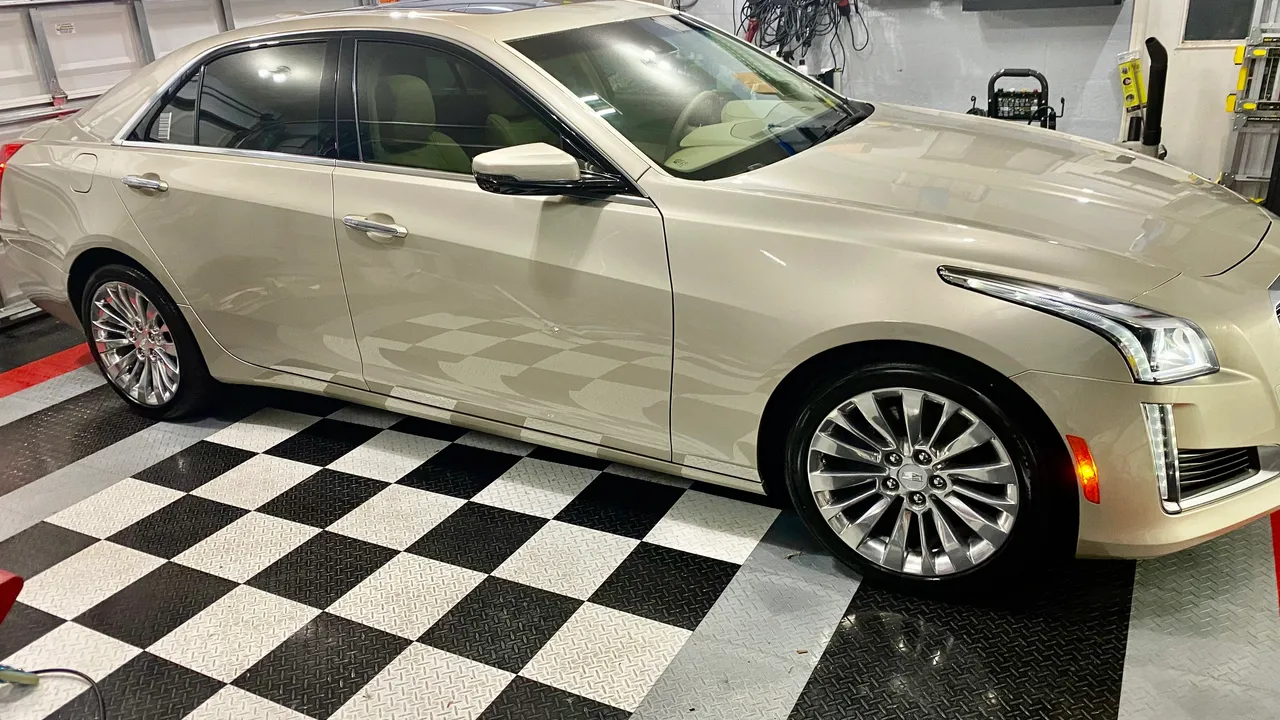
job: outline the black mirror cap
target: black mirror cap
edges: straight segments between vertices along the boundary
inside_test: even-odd
[[[522,180],[512,176],[481,173],[475,173],[475,179],[478,186],[488,192],[505,195],[548,196],[560,195],[588,199],[602,199],[615,195],[629,192],[629,186],[617,179],[610,177],[589,177],[574,181],[538,181]]]

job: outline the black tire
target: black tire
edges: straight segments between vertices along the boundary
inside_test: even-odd
[[[972,599],[1030,581],[1073,555],[1078,519],[1078,504],[1073,481],[1062,476],[1062,452],[1051,445],[1053,436],[1046,432],[1045,421],[1033,416],[1022,401],[992,379],[915,362],[877,361],[844,371],[839,376],[811,384],[785,442],[785,477],[787,490],[804,523],[828,550],[875,585],[917,594]],[[1019,509],[1006,541],[989,558],[971,569],[939,577],[921,577],[884,568],[853,550],[824,520],[808,484],[808,445],[823,419],[840,404],[866,391],[896,386],[933,392],[963,405],[993,430],[1007,451],[1019,479]]]
[[[167,292],[146,274],[130,266],[111,264],[98,268],[88,278],[80,303],[80,315],[83,328],[95,361],[112,389],[139,415],[158,420],[178,419],[198,413],[208,406],[215,394],[217,383],[211,376],[197,343],[181,312]],[[93,299],[98,289],[108,282],[121,282],[133,286],[158,308],[168,327],[171,338],[176,348],[181,372],[177,390],[173,398],[161,405],[148,405],[138,402],[111,381],[104,367],[104,362],[94,341],[91,323]]]

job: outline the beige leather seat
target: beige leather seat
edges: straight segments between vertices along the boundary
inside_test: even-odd
[[[560,146],[559,137],[504,88],[495,85],[489,92],[489,114],[486,121],[486,143],[493,149],[539,142],[546,143],[556,147]]]
[[[452,138],[436,130],[436,115],[434,99],[429,86],[422,78],[412,75],[395,74],[382,77],[376,86],[372,103],[371,132],[373,158],[368,158],[374,162],[463,173],[471,173],[471,159]]]

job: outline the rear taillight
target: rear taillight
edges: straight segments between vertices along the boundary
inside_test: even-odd
[[[9,161],[19,149],[26,144],[22,142],[16,142],[12,143],[7,143],[0,146],[0,189],[2,189],[3,177]]]

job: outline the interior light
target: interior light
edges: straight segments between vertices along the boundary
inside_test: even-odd
[[[263,68],[259,68],[257,72],[258,72],[259,77],[265,79],[272,75],[271,69]]]
[[[1068,435],[1066,437],[1072,454],[1075,472],[1083,494],[1088,501],[1094,504],[1100,504],[1099,474],[1096,464],[1086,441],[1082,438],[1076,436]]]

